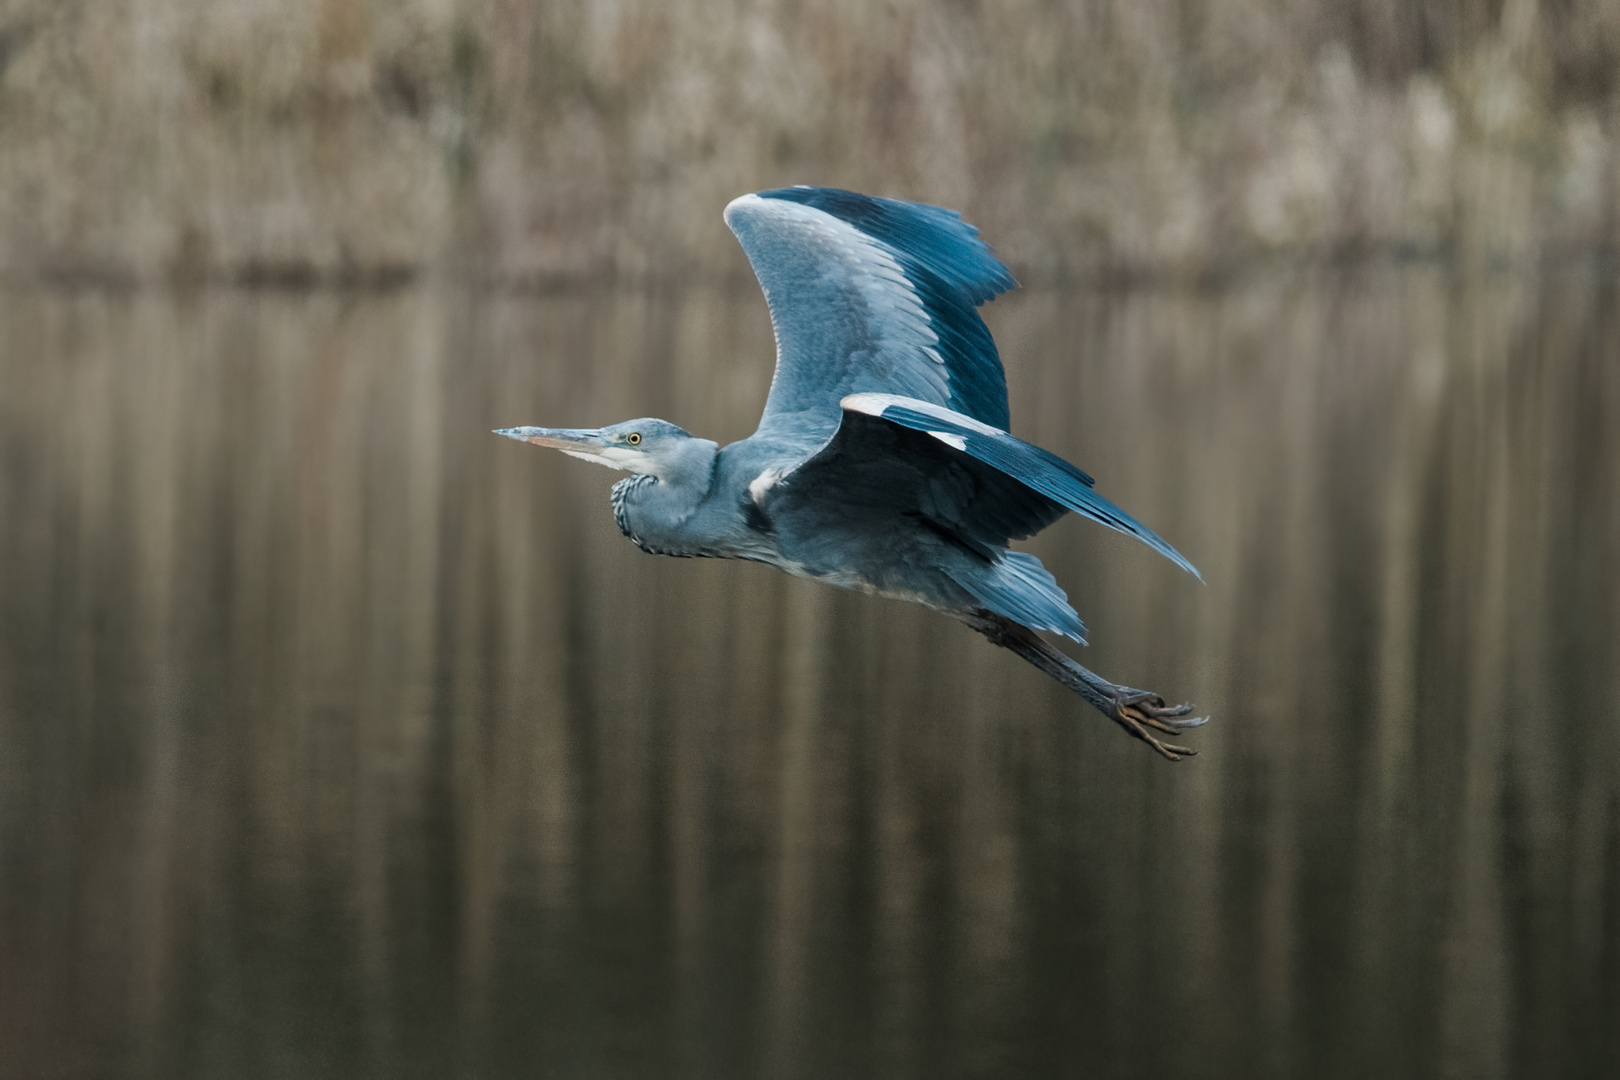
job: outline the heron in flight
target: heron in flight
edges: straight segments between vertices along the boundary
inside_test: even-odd
[[[952,616],[1047,673],[1171,761],[1195,751],[1163,739],[1204,723],[1186,704],[1170,706],[1157,694],[1111,683],[1080,665],[1040,636],[1041,631],[1084,642],[1085,628],[1053,576],[1031,554],[1010,550],[1009,541],[1034,535],[1070,510],[1139,539],[1196,577],[1197,569],[1164,540],[1094,490],[1092,478],[1065,460],[1011,435],[1005,379],[996,347],[976,308],[1017,284],[972,227],[946,208],[803,186],[744,195],[730,203],[723,216],[743,248],[765,294],[776,338],[777,364],[757,432],[723,448],[661,419],[638,419],[599,429],[509,428],[496,433],[630,473],[611,488],[616,525],[648,553],[757,560],[811,580],[919,603]]]

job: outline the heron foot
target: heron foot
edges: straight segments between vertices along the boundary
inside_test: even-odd
[[[1177,761],[1197,753],[1195,749],[1164,741],[1155,736],[1150,728],[1169,735],[1174,735],[1207,723],[1208,716],[1186,716],[1192,709],[1188,702],[1169,707],[1158,694],[1121,686],[1114,688],[1113,707],[1109,716],[1129,734],[1147,743],[1168,760]]]
[[[997,645],[1009,649],[1080,696],[1132,736],[1145,742],[1170,762],[1196,754],[1194,749],[1159,739],[1153,732],[1176,735],[1209,722],[1207,716],[1190,716],[1191,704],[1167,705],[1160,695],[1113,683],[1081,665],[1039,637],[1033,630],[1004,617],[980,610],[963,616],[963,621]]]

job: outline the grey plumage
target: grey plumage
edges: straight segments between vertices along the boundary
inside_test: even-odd
[[[793,188],[742,196],[724,214],[761,281],[779,348],[775,372],[758,431],[722,449],[663,420],[641,419],[599,429],[511,428],[498,433],[631,472],[611,492],[616,524],[642,549],[655,554],[750,559],[835,585],[917,602],[954,616],[1055,677],[1172,761],[1194,751],[1159,739],[1205,722],[1151,694],[1104,681],[1040,639],[1033,631],[1047,631],[1083,641],[1085,629],[1061,588],[1035,557],[1007,548],[1071,511],[1136,537],[1196,576],[1194,566],[1161,538],[1094,491],[1091,476],[1010,434],[1001,360],[976,307],[1016,284],[971,226],[946,209],[824,188]]]

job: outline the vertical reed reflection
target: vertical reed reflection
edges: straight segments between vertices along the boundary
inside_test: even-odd
[[[1620,604],[1620,323],[1613,280],[1572,273],[1529,279],[1409,271],[1254,280],[1222,292],[1027,293],[993,305],[1020,432],[1072,459],[1195,559],[1210,585],[1201,589],[1118,537],[1069,521],[1035,543],[1094,630],[1087,661],[1110,676],[1191,696],[1216,713],[1195,764],[1167,768],[1021,664],[928,612],[810,587],[758,566],[642,558],[612,527],[605,472],[490,437],[490,427],[662,416],[722,440],[749,432],[769,381],[770,329],[751,290],[495,296],[423,289],[378,295],[10,293],[0,300],[0,1047],[11,1075],[1217,1075],[1592,1075],[1620,1069]]]

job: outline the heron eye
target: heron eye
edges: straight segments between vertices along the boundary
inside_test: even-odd
[[[626,441],[631,445],[637,445],[641,443],[643,437],[638,433],[631,433],[626,437]]]

